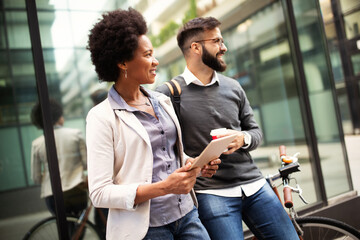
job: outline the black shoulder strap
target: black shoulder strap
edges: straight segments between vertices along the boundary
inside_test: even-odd
[[[175,111],[181,124],[180,110],[180,106],[181,98],[180,99],[181,92],[181,88],[179,83],[178,82],[179,78],[177,77],[175,77],[175,78],[165,83],[169,89],[171,94],[171,96],[170,97],[174,106]]]

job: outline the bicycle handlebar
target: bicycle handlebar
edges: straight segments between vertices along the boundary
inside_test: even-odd
[[[286,156],[286,147],[284,145],[280,145],[279,147],[280,157],[281,159],[282,156]]]
[[[284,186],[283,190],[284,198],[284,205],[286,208],[290,208],[293,207],[292,190],[289,186]]]
[[[283,180],[284,185],[283,189],[284,205],[287,208],[292,208],[293,206],[292,192],[292,188],[286,184],[288,184],[288,175],[293,172],[298,171],[299,164],[296,162],[292,163],[291,159],[287,159],[286,152],[286,148],[283,144],[279,146],[280,157],[283,163],[283,167],[279,169],[280,174]]]
[[[278,169],[278,173],[274,175],[267,175],[266,179],[268,181],[281,202],[282,202],[281,198],[274,183],[277,179],[281,178],[283,187],[284,206],[289,209],[293,207],[292,191],[293,192],[295,192],[299,194],[299,196],[304,203],[307,204],[307,202],[302,196],[302,190],[298,184],[297,184],[296,188],[290,186],[289,184],[290,180],[289,175],[292,173],[300,171],[300,165],[297,160],[297,156],[299,153],[296,154],[292,157],[286,156],[286,149],[284,145],[280,145],[282,146],[279,146],[280,155],[282,159],[282,167]],[[295,158],[295,161],[287,162],[288,159],[294,160]]]

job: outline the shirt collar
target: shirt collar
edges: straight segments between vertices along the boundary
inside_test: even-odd
[[[126,102],[115,89],[114,85],[110,88],[109,93],[109,100],[111,107],[115,110],[126,110],[130,112],[139,111],[139,110],[133,107],[129,106]],[[145,96],[149,97],[150,102],[153,98],[153,96],[148,92],[141,86],[140,85],[140,89],[144,94]]]
[[[201,86],[209,86],[215,84],[216,82],[219,84],[220,84],[217,72],[215,71],[213,71],[213,76],[211,80],[211,82],[206,85],[205,85],[189,70],[186,66],[185,69],[182,75],[182,76],[184,79],[186,84],[188,85],[191,83]]]

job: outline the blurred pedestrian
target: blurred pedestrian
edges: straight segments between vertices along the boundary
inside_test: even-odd
[[[105,89],[102,88],[98,89],[91,93],[90,98],[92,99],[94,106],[98,104],[107,98],[108,92],[106,89]]]
[[[61,104],[50,98],[50,108],[58,161],[60,175],[66,213],[72,215],[78,216],[87,206],[88,194],[86,188],[86,177],[84,173],[86,169],[86,151],[85,140],[80,130],[63,127],[64,123],[63,110]],[[43,134],[32,142],[31,157],[31,176],[34,183],[41,184],[41,193],[40,197],[45,199],[46,204],[50,212],[55,216],[55,203],[52,191],[44,136]],[[31,120],[34,125],[40,129],[44,128],[40,104],[38,102],[33,108],[31,114]]]

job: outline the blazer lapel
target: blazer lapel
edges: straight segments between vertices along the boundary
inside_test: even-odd
[[[127,125],[134,130],[134,132],[138,133],[140,137],[142,137],[145,142],[151,147],[150,139],[146,130],[141,123],[134,114],[131,113],[126,111],[116,110],[115,109],[115,114]]]

